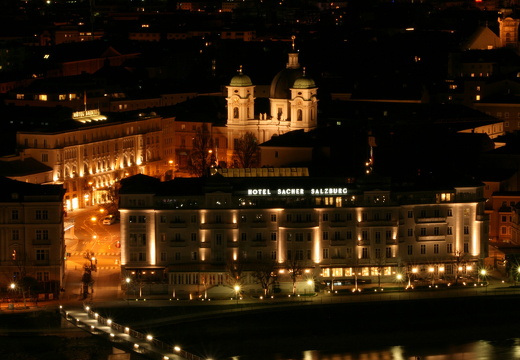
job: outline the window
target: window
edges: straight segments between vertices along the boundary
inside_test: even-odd
[[[146,223],[146,216],[142,215],[138,216],[137,221],[138,219],[138,223]]]
[[[413,245],[408,245],[407,248],[407,254],[409,255],[413,255]]]
[[[296,233],[295,236],[295,241],[299,242],[303,241],[303,233]]]
[[[262,260],[262,251],[256,251],[256,259],[258,260]]]
[[[276,260],[276,250],[272,250],[271,253],[271,260]]]
[[[16,241],[20,239],[19,236],[19,230],[12,230],[11,235],[11,240],[12,240]]]
[[[469,226],[465,225],[464,226],[464,234],[469,234]]]
[[[166,216],[162,215],[161,214],[160,221],[162,223],[166,223],[167,221],[167,220]]]
[[[469,252],[469,245],[468,243],[464,243],[464,252],[467,253]]]
[[[447,229],[447,235],[452,235],[453,230],[452,226],[448,226]]]
[[[272,241],[276,241],[277,239],[277,233],[275,232],[271,232],[271,236],[270,237]]]
[[[36,220],[47,220],[48,218],[48,211],[46,210],[36,210],[35,216]]]
[[[377,248],[375,250],[375,258],[377,258],[377,259],[381,258],[381,249]]]
[[[328,221],[329,219],[329,214],[327,213],[323,213],[322,216],[322,221]]]
[[[192,251],[191,254],[191,260],[196,261],[198,258],[198,253],[196,251]]]
[[[420,228],[420,236],[426,236],[426,228],[422,227],[424,228]]]
[[[247,239],[247,233],[243,232],[242,234],[241,232],[241,239],[242,241],[246,241]]]
[[[410,227],[407,231],[408,236],[413,236],[413,229],[411,228]]]
[[[347,240],[351,240],[352,238],[352,231],[347,231],[346,234],[346,238]]]
[[[11,213],[11,220],[18,220],[19,218],[19,211],[17,210],[12,210]]]
[[[386,247],[386,251],[385,249],[386,254],[386,258],[391,258],[392,256],[392,251],[390,250],[393,250],[389,247]]]
[[[453,216],[453,212],[451,208],[450,207],[447,211],[447,215],[448,217],[452,217]]]
[[[392,234],[391,230],[386,230],[385,237],[386,240],[390,240],[392,238]]]
[[[376,233],[375,231],[375,242],[376,244],[380,244],[381,240],[381,234],[378,230]]]
[[[271,217],[270,215],[271,222],[276,222],[277,220],[277,215],[275,214],[271,214]]]
[[[36,252],[36,260],[39,261],[45,261],[49,260],[49,250],[45,249],[37,249]]]
[[[197,233],[191,233],[191,241],[197,241]]]
[[[329,250],[328,248],[324,248],[322,249],[323,255],[323,259],[328,259],[329,257]]]
[[[439,235],[440,233],[440,228],[438,227],[434,227],[434,235]]]
[[[454,253],[453,252],[453,247],[452,245],[454,244],[450,243],[447,243],[446,246],[446,250],[448,254]]]
[[[161,252],[160,257],[160,261],[167,261],[167,253],[165,252]]]
[[[426,245],[422,244],[420,247],[420,253],[424,255],[425,253],[426,255]]]
[[[439,252],[439,244],[434,244],[434,254],[438,254]]]
[[[341,233],[339,231],[335,231],[334,234],[334,240],[341,240]]]
[[[49,161],[48,156],[48,154],[47,153],[43,153],[42,155],[41,153],[41,162],[45,162],[44,163]]]
[[[329,240],[329,233],[327,231],[323,231],[322,235],[322,239],[325,240]]]
[[[362,258],[364,259],[368,259],[368,248],[364,247],[363,249],[362,247]]]
[[[48,240],[48,230],[36,230],[36,240]]]
[[[369,231],[363,230],[362,233],[362,240],[367,240],[369,239],[368,232]]]

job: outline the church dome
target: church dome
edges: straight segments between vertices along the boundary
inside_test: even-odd
[[[298,89],[309,89],[317,87],[313,79],[305,76],[305,75],[295,80],[297,81],[294,82],[293,88]]]
[[[303,73],[301,69],[290,68],[286,68],[278,73],[274,78],[271,83],[270,92],[270,98],[277,99],[291,99],[290,88],[292,87],[296,80],[302,77]]]
[[[251,86],[253,85],[251,80],[249,76],[245,75],[242,71],[242,67],[240,67],[240,69],[237,75],[236,75],[231,79],[230,86],[243,87],[247,86]]]

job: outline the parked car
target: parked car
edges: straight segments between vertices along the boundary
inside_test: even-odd
[[[115,223],[115,216],[114,218],[111,214],[110,216],[108,216],[104,218],[102,223],[104,224],[102,225],[111,225]]]

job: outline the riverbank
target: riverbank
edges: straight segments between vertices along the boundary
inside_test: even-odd
[[[131,306],[126,316],[123,308],[96,308],[100,315],[113,317],[118,323],[131,326],[155,316],[159,321],[156,327],[149,320],[146,325],[131,327],[150,334],[166,343],[179,346],[187,351],[205,358],[226,359],[239,355],[241,359],[268,359],[268,354],[285,353],[300,353],[311,349],[332,352],[342,352],[397,345],[409,345],[432,346],[454,342],[481,340],[501,340],[520,337],[519,323],[520,311],[517,307],[517,296],[467,297],[419,299],[414,300],[357,302],[324,304],[315,303],[311,305],[303,302],[290,307],[269,307],[248,311],[223,312],[218,316],[208,316],[203,319],[176,321],[166,325],[160,319],[175,318],[190,311],[201,312],[201,307],[187,307],[167,306],[141,307],[137,316],[136,308]],[[204,310],[213,310],[214,306],[210,305]]]

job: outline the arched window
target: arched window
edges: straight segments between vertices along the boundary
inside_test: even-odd
[[[297,121],[302,121],[302,111],[303,110],[299,109],[297,111]]]
[[[239,115],[239,112],[238,107],[234,107],[233,110],[233,118],[238,119]]]

